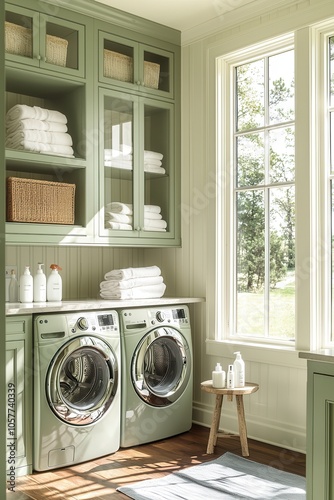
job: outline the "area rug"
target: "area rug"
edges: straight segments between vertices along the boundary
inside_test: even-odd
[[[134,500],[203,500],[227,499],[284,500],[306,500],[306,481],[304,477],[282,471],[269,466],[263,465],[227,452],[218,459],[182,470],[157,479],[141,481],[128,486],[120,487],[116,489]]]

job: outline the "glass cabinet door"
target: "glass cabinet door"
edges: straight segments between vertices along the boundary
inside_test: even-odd
[[[145,99],[143,106],[144,126],[144,144],[143,159],[144,181],[144,200],[143,223],[142,228],[145,233],[144,236],[148,237],[148,231],[151,237],[160,237],[173,230],[171,213],[173,205],[173,191],[171,188],[171,179],[173,179],[174,165],[171,140],[172,136],[173,111],[173,107],[168,104]]]
[[[134,115],[137,103],[126,95],[109,92],[103,92],[101,97],[103,122],[103,149],[100,153],[100,160],[103,165],[103,176],[101,190],[104,198],[103,207],[103,225],[102,234],[114,230],[123,235],[133,230],[137,219],[134,208],[134,183],[137,179],[134,158]]]
[[[99,32],[100,81],[105,83],[119,86],[141,92],[173,98],[173,54],[167,51],[135,42],[125,38],[114,36],[103,32]]]
[[[34,66],[72,74],[78,76],[84,76],[84,59],[85,55],[84,42],[84,38],[85,30],[83,25],[69,21],[64,19],[56,18],[23,8],[15,6],[11,6],[6,10],[5,17],[5,48],[6,58],[14,62],[18,62]]]
[[[10,6],[10,10],[5,10],[5,54],[7,59],[17,62],[21,62],[35,66],[39,66],[39,60],[37,56],[39,53],[39,32],[38,28],[39,24],[39,13],[15,6]]]
[[[84,57],[85,53],[84,44],[84,26],[79,24],[41,14],[40,17],[41,32],[40,37],[40,45],[41,67],[45,67],[54,70],[61,71],[78,76],[84,76]]]

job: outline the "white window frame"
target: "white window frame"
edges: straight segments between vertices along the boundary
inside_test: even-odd
[[[226,54],[216,46],[209,50],[209,70],[211,75],[216,75],[214,80],[216,95],[215,109],[216,113],[215,158],[217,182],[217,198],[215,208],[211,207],[216,221],[214,240],[216,244],[212,256],[215,267],[210,269],[209,276],[214,277],[215,285],[214,291],[208,289],[208,330],[207,353],[213,355],[225,352],[227,345],[230,350],[243,345],[243,353],[248,347],[253,356],[265,348],[266,354],[259,354],[259,360],[268,354],[268,348],[276,352],[281,351],[283,358],[290,352],[294,361],[297,350],[312,350],[322,345],[321,336],[314,333],[322,331],[328,324],[328,319],[323,316],[323,301],[324,277],[326,273],[324,269],[326,259],[322,246],[317,243],[319,236],[323,237],[324,231],[317,222],[324,215],[319,206],[321,179],[318,174],[322,158],[319,154],[321,143],[319,138],[321,131],[318,120],[320,103],[316,98],[316,86],[315,75],[319,68],[319,58],[314,57],[319,49],[319,33],[323,27],[304,27],[296,31],[256,45],[258,55],[274,47],[288,47],[294,40],[296,89],[295,93],[296,115],[295,145],[296,149],[296,338],[294,346],[279,344],[273,345],[266,342],[258,344],[250,342],[232,342],[229,338],[229,316],[232,311],[228,293],[230,281],[230,268],[228,255],[230,238],[229,214],[230,206],[225,195],[225,189],[230,189],[231,176],[224,166],[231,167],[231,158],[226,144],[232,145],[228,117],[222,119],[218,110],[230,108],[232,96],[228,94],[228,86],[224,85],[226,74],[230,79],[230,74],[227,70],[229,61],[237,62],[236,53],[240,54],[240,61],[252,50],[255,56],[254,46],[249,49],[233,51]],[[213,237],[212,231],[208,230],[208,237]],[[225,137],[225,144],[219,139]],[[319,271],[319,261],[323,265]]]

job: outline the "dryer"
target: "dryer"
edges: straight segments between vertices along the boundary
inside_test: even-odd
[[[120,337],[118,315],[115,311],[106,311],[96,312],[86,311],[65,314],[53,313],[38,315],[34,321],[34,470],[41,471],[71,465],[115,452],[120,447],[120,386],[121,376]]]
[[[193,361],[191,331],[188,307],[183,305],[175,307],[143,308],[124,309],[120,313],[120,317],[122,352],[122,392],[121,415],[121,447],[128,447],[158,440],[190,430],[192,423],[193,371]]]

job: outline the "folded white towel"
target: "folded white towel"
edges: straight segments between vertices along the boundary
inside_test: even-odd
[[[149,165],[159,167],[162,165],[162,161],[157,159],[151,158],[153,159],[148,158],[144,158],[144,166],[147,165]]]
[[[119,290],[114,292],[106,291],[108,292],[101,291],[100,294],[101,298],[109,300],[139,299],[144,298],[159,298],[163,296],[166,289],[166,284],[162,283],[158,285],[153,285],[141,286],[133,288],[123,290]]]
[[[55,132],[51,132],[36,130],[22,130],[11,134],[7,135],[6,139],[6,143],[11,146],[15,148],[15,144],[20,144],[22,140],[27,141],[40,142],[40,143],[61,145],[68,146],[72,146],[73,142],[71,136],[67,133]]]
[[[163,154],[157,152],[145,150],[144,153],[144,160],[150,159],[161,160],[163,159]]]
[[[161,211],[161,207],[156,205],[144,205],[144,213],[147,212],[160,213]]]
[[[133,168],[132,160],[124,160],[120,158],[119,159],[109,160],[105,160],[104,162],[104,166],[106,167],[110,167],[123,169],[128,170],[132,170]]]
[[[127,215],[132,215],[132,204],[128,204],[120,202],[113,202],[106,204],[105,209],[114,213],[126,214]]]
[[[100,290],[104,292],[109,291],[115,291],[133,288],[140,286],[155,285],[163,283],[163,276],[153,276],[151,277],[134,278],[125,280],[112,280],[102,281],[100,284]]]
[[[130,153],[126,153],[120,150],[114,149],[105,149],[104,152],[104,159],[107,160],[112,160],[117,158],[121,158],[125,160],[132,160],[133,158],[132,154]]]
[[[167,222],[163,220],[160,220],[148,219],[144,217],[144,225],[146,228],[150,228],[151,227],[165,229],[167,226]]]
[[[152,220],[161,220],[162,218],[162,214],[160,213],[151,212],[147,211],[144,211],[144,223],[147,219]]]
[[[9,121],[7,125],[7,135],[21,130],[37,130],[55,132],[62,132],[66,133],[68,129],[66,124],[62,123],[54,122],[49,121],[37,120],[33,118],[29,118],[23,119]]]
[[[30,106],[21,104],[17,104],[8,111],[6,115],[6,121],[7,123],[13,120],[25,119],[30,118],[40,120],[45,120],[60,123],[66,124],[67,120],[66,116],[62,113],[58,111],[45,109],[37,106]]]
[[[128,279],[137,278],[157,276],[161,276],[161,269],[157,266],[149,266],[147,267],[132,268],[116,269],[108,272],[104,275],[105,280],[124,280]]]
[[[128,224],[132,224],[133,220],[132,216],[118,213],[110,212],[105,212],[105,221],[117,222],[122,223]]]
[[[32,141],[20,140],[15,146],[11,144],[6,141],[6,147],[11,148],[18,150],[23,150],[42,153],[47,154],[55,154],[60,156],[64,156],[73,157],[74,155],[73,148],[70,146],[47,144]]]
[[[166,232],[166,229],[155,227],[146,227],[144,224],[143,231],[149,231],[162,232]]]
[[[147,172],[159,174],[164,175],[166,172],[164,168],[162,167],[153,166],[148,164],[145,164],[144,169],[145,172]]]
[[[129,224],[117,222],[107,221],[105,221],[105,227],[106,229],[123,230],[133,230],[133,227]]]

